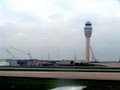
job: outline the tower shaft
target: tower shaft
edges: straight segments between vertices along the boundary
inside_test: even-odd
[[[86,37],[86,60],[88,64],[90,61],[90,37]]]
[[[90,38],[92,34],[92,24],[88,21],[85,23],[84,32],[86,39],[86,62],[89,63],[90,61]]]

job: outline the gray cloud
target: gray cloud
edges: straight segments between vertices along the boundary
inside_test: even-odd
[[[118,11],[120,7],[118,6],[117,5],[115,0],[108,1],[104,2],[103,1],[93,0],[93,1],[92,5],[96,4],[100,7],[98,7],[99,12],[98,10],[94,8],[94,10],[90,9],[90,11],[85,9],[89,7],[86,7],[82,6],[82,8],[85,8],[83,11],[80,6],[75,7],[76,3],[76,1],[80,1],[78,0],[74,1],[72,0],[64,2],[65,1],[60,1],[58,0],[58,2],[53,0],[50,4],[52,3],[51,9],[49,9],[53,11],[41,11],[40,7],[34,9],[39,12],[29,11],[29,9],[26,13],[24,10],[17,10],[19,11],[14,10],[9,6],[4,6],[5,8],[4,7],[0,5],[2,7],[0,11],[0,41],[1,43],[0,48],[9,48],[9,46],[13,46],[27,52],[31,52],[33,57],[40,59],[48,59],[47,55],[50,54],[52,60],[53,59],[58,59],[58,50],[59,52],[59,58],[62,59],[73,59],[75,54],[77,54],[77,59],[84,59],[85,55],[85,41],[84,32],[83,27],[84,29],[84,23],[88,20],[92,21],[93,27],[93,31],[91,39],[91,45],[95,53],[96,58],[97,58],[102,61],[105,60],[118,60],[119,56],[119,51],[120,41],[119,37],[120,30],[119,32],[120,24],[119,26],[120,21],[119,19],[120,15]],[[29,58],[28,56],[24,55],[21,53],[11,49],[9,50],[18,58]],[[0,53],[1,58],[11,58],[11,56],[5,53],[8,53],[2,50]],[[112,6],[111,5],[114,1],[114,5]],[[112,9],[111,12],[108,8]],[[101,3],[103,3],[103,8],[101,4]],[[100,11],[104,8],[106,8],[102,11]],[[118,8],[114,8],[113,6],[117,7]],[[6,2],[3,4],[6,4],[7,0]],[[110,14],[110,12],[112,13],[114,14]]]

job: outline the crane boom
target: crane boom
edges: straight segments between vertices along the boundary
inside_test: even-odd
[[[12,56],[12,54],[9,50],[5,49],[13,58],[13,59],[17,60],[16,59],[14,56],[13,54]]]
[[[30,51],[27,55],[30,57],[31,60],[32,58]]]
[[[31,52],[27,53],[14,47],[10,46],[12,48],[20,52],[28,55],[31,60],[32,58],[31,53],[29,53]]]
[[[27,53],[14,47],[10,46],[12,48],[25,54],[27,54]]]
[[[92,55],[92,60],[95,60],[93,61],[98,62],[97,59],[96,59],[91,46],[90,47]]]

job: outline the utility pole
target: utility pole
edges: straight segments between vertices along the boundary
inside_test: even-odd
[[[58,61],[59,59],[59,48],[58,50]]]

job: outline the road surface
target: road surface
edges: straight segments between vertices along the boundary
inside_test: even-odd
[[[81,79],[96,80],[120,80],[120,73],[118,72],[57,72],[43,71],[0,71],[0,76],[4,76],[17,77],[27,77],[42,78],[51,78],[66,79]]]

